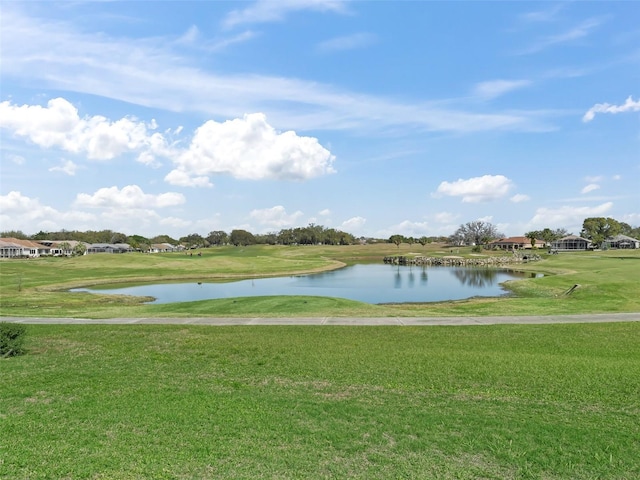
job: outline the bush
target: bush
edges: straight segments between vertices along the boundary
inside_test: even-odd
[[[24,325],[5,322],[0,322],[0,357],[6,357],[19,355],[24,353],[23,343],[26,332],[26,328]]]

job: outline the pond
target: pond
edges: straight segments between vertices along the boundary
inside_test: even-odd
[[[429,302],[464,299],[478,296],[489,297],[501,296],[507,293],[500,284],[508,280],[532,278],[539,274],[516,272],[511,270],[480,267],[426,267],[368,264],[363,264],[315,274],[253,279],[227,282],[200,282],[153,284],[116,288],[81,288],[71,290],[95,293],[121,294],[137,296],[150,296],[155,298],[154,304],[251,296],[294,295],[322,296],[344,298],[373,304],[392,303]]]

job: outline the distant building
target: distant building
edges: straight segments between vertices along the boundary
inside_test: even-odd
[[[493,249],[509,250],[530,249],[532,248],[531,240],[527,237],[521,236],[513,237],[504,238],[497,240],[488,243],[488,248]],[[546,247],[546,243],[542,240],[535,239],[534,243],[533,248],[542,248]]]
[[[114,244],[100,243],[96,243],[94,244],[90,244],[87,248],[87,254],[104,253],[125,253],[133,251],[130,245],[123,243]]]
[[[636,249],[640,248],[640,240],[621,234],[607,239],[603,243],[603,248],[620,249]]]
[[[8,238],[0,238],[0,258],[15,258],[26,257],[35,258],[44,255],[50,255],[51,248],[35,241],[25,240],[10,237]]]
[[[173,252],[185,249],[181,246],[175,246],[168,243],[162,243],[160,244],[152,244],[149,250],[149,253],[158,253]]]
[[[553,241],[551,245],[552,250],[561,251],[584,251],[589,250],[593,248],[592,242],[590,240],[574,235],[570,235],[554,241]]]

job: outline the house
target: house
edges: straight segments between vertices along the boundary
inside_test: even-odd
[[[517,236],[513,237],[504,238],[488,243],[488,249],[512,250],[525,249],[532,249],[531,239],[527,237],[523,236]],[[547,244],[542,240],[535,239],[534,243],[533,248],[544,248]]]
[[[158,244],[152,244],[149,250],[149,253],[157,253],[174,252],[179,250],[179,247],[177,247],[168,243],[162,243]]]
[[[44,245],[50,247],[50,254],[56,256],[70,256],[76,254],[80,251],[85,253],[89,245],[88,243],[72,240],[46,240],[38,242]],[[77,249],[78,245],[83,245],[85,249],[78,248]]]
[[[574,235],[570,235],[553,241],[551,245],[551,249],[557,251],[583,251],[588,250],[593,248],[592,242],[590,240]]]
[[[26,257],[35,258],[44,255],[51,255],[51,248],[40,243],[29,240],[24,240],[10,237],[8,238],[0,238],[0,258],[15,258]]]
[[[124,253],[134,251],[129,244],[123,243],[116,244],[98,243],[88,245],[86,252],[87,254],[102,253]]]
[[[620,249],[636,249],[640,248],[640,240],[621,234],[607,239],[603,243],[603,248]]]

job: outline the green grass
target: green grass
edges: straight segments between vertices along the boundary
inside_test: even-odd
[[[507,283],[514,295],[509,298],[473,299],[469,300],[408,305],[374,305],[341,299],[284,296],[278,297],[225,299],[157,305],[144,305],[145,298],[67,292],[68,288],[120,283],[163,282],[189,280],[209,281],[313,272],[361,262],[381,262],[384,255],[447,255],[451,252],[441,245],[418,246],[381,244],[362,246],[323,246],[285,247],[279,246],[225,247],[204,249],[202,257],[179,254],[146,255],[142,254],[92,255],[74,258],[48,258],[0,261],[0,316],[82,317],[87,318],[183,316],[430,316],[543,315],[640,311],[640,251],[583,252],[544,256],[542,261],[519,265],[519,269],[545,273],[544,277]],[[469,248],[453,252],[464,256],[471,255]],[[581,284],[571,295],[563,294],[575,284]]]
[[[346,478],[380,479],[395,478],[631,479],[640,477],[640,323],[521,325],[456,327],[229,327],[134,325],[28,326],[27,355],[0,361],[0,479],[85,479]]]

